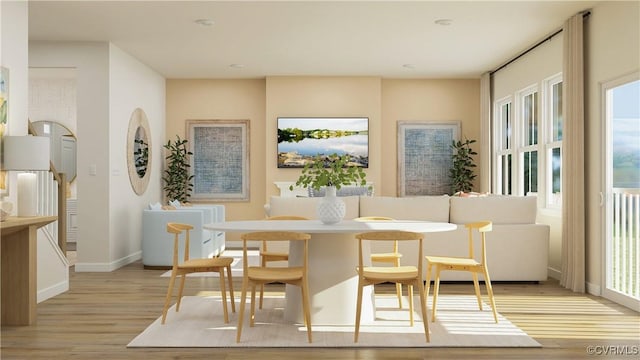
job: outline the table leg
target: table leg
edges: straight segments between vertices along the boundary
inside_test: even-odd
[[[312,325],[355,325],[358,277],[355,270],[358,262],[357,242],[352,234],[312,234],[312,238],[309,243],[309,288]],[[285,319],[292,322],[303,323],[301,296],[300,289],[296,286],[286,285],[286,296]],[[373,286],[364,287],[361,324],[373,322],[374,316]],[[290,264],[302,264],[302,244],[298,242],[291,242],[289,259]],[[369,250],[365,249],[364,259],[369,259]]]

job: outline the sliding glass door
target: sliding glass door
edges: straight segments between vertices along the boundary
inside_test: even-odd
[[[604,272],[605,286],[602,296],[640,311],[640,85],[639,74],[634,74],[603,84],[603,93],[606,129],[605,134],[606,153],[605,166],[605,215],[606,223],[604,251]]]

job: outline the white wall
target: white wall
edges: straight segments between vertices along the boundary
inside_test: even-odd
[[[28,108],[29,120],[33,123],[37,121],[53,121],[62,125],[68,129],[75,136],[77,133],[77,113],[76,115],[77,104],[76,100],[77,94],[76,74],[74,68],[29,68],[29,104]],[[77,181],[73,180],[68,188],[67,198],[76,199],[77,195]],[[55,155],[60,156],[60,148],[54,148],[54,142],[51,145],[52,162]],[[72,180],[67,172],[67,181]],[[57,169],[59,172],[63,169]]]
[[[110,222],[109,226],[110,260],[113,264],[125,264],[141,258],[141,239],[142,209],[150,203],[161,201],[162,192],[161,179],[163,159],[162,153],[165,136],[165,79],[154,71],[117,47],[111,44],[109,48],[109,89],[110,112],[109,116],[110,165],[109,214]],[[147,190],[140,196],[135,194],[129,180],[127,165],[127,146],[126,142],[130,116],[136,108],[143,109],[148,119],[151,133],[146,135],[151,139],[151,177]]]
[[[515,97],[517,92],[531,85],[538,85],[539,100],[543,100],[543,80],[562,72],[563,47],[563,40],[562,33],[560,33],[506,67],[493,74],[492,79],[493,84],[492,93],[492,100],[495,101],[511,95],[513,100],[512,105],[516,102]],[[544,195],[546,191],[545,179],[538,179],[538,201],[539,213],[537,222],[550,225],[549,264],[549,276],[559,279],[561,268],[562,220],[560,210],[546,210]],[[545,151],[540,151],[540,155],[544,164]],[[539,108],[540,114],[543,109]]]
[[[108,43],[100,42],[29,42],[29,67],[58,67],[75,68],[77,76],[77,155],[78,235],[76,271],[80,271],[108,267],[109,263],[109,159],[110,149],[108,132],[109,124]],[[91,175],[91,168],[95,169],[95,175]]]
[[[585,168],[587,219],[586,235],[587,239],[586,257],[587,271],[586,276],[588,292],[599,295],[604,283],[602,278],[604,227],[603,209],[600,205],[600,192],[604,190],[603,176],[604,172],[603,105],[603,100],[601,96],[601,84],[608,81],[640,70],[640,2],[602,2],[592,9],[592,13],[585,23],[585,55],[587,59],[585,64],[586,78],[585,101],[586,105],[585,114],[586,127],[585,132],[585,158],[588,159]]]
[[[165,110],[164,99],[164,79],[144,65],[111,44],[104,42],[30,42],[29,47],[29,65],[33,67],[68,67],[77,69],[77,89],[78,185],[78,238],[76,271],[111,271],[141,257],[140,213],[146,204],[160,200],[161,157],[159,147],[163,143]],[[152,176],[148,190],[140,198],[133,192],[129,184],[125,155],[128,124],[131,113],[135,107],[143,107],[149,119],[153,146],[158,156],[153,159]]]
[[[8,123],[3,135],[26,135],[28,126],[28,12],[28,2],[0,2],[0,32],[1,36],[0,49],[1,66],[9,69],[9,104]],[[68,271],[66,263],[57,250],[57,245],[51,241],[39,230],[37,244],[37,301],[39,302],[68,290]],[[15,203],[17,190],[16,185],[16,173],[10,173],[9,190],[9,200]]]

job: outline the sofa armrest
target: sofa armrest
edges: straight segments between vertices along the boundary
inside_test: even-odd
[[[198,258],[209,256],[213,253],[212,244],[212,232],[203,229],[207,212],[211,213],[211,210],[201,209],[190,209],[182,208],[177,210],[143,210],[142,229],[142,252],[143,264],[149,266],[171,266],[174,242],[173,235],[166,231],[166,225],[170,222],[176,222],[189,224],[194,227],[190,234],[190,252],[189,256],[193,258]],[[179,254],[181,259],[184,255],[182,247]]]

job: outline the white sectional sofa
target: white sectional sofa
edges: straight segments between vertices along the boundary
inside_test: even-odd
[[[497,196],[475,197],[470,198],[442,196],[398,197],[357,197],[349,196],[341,198],[345,201],[347,210],[346,220],[362,216],[387,216],[397,219],[448,222],[458,225],[455,231],[427,234],[424,244],[424,254],[466,256],[468,252],[467,232],[462,224],[483,220],[493,221],[493,231],[487,234],[487,261],[492,281],[543,281],[547,279],[550,226],[536,223],[537,208],[536,197]],[[268,216],[295,214],[315,219],[316,204],[319,198],[285,197],[273,196],[265,207]],[[471,280],[471,276],[465,273],[448,271],[442,273],[441,280],[452,281],[462,281]],[[407,256],[405,262],[409,265],[411,257]],[[376,252],[381,249],[371,249]]]
[[[225,209],[223,205],[194,205],[171,210],[155,210],[147,209],[143,210],[142,243],[142,260],[145,268],[168,268],[172,266],[172,261],[174,242],[174,237],[165,230],[168,222],[186,223],[194,226],[190,236],[190,258],[205,258],[219,255],[225,250],[225,232],[215,232],[203,229],[204,224],[215,222],[221,222],[225,220]],[[183,258],[184,254],[181,246],[179,257]]]

